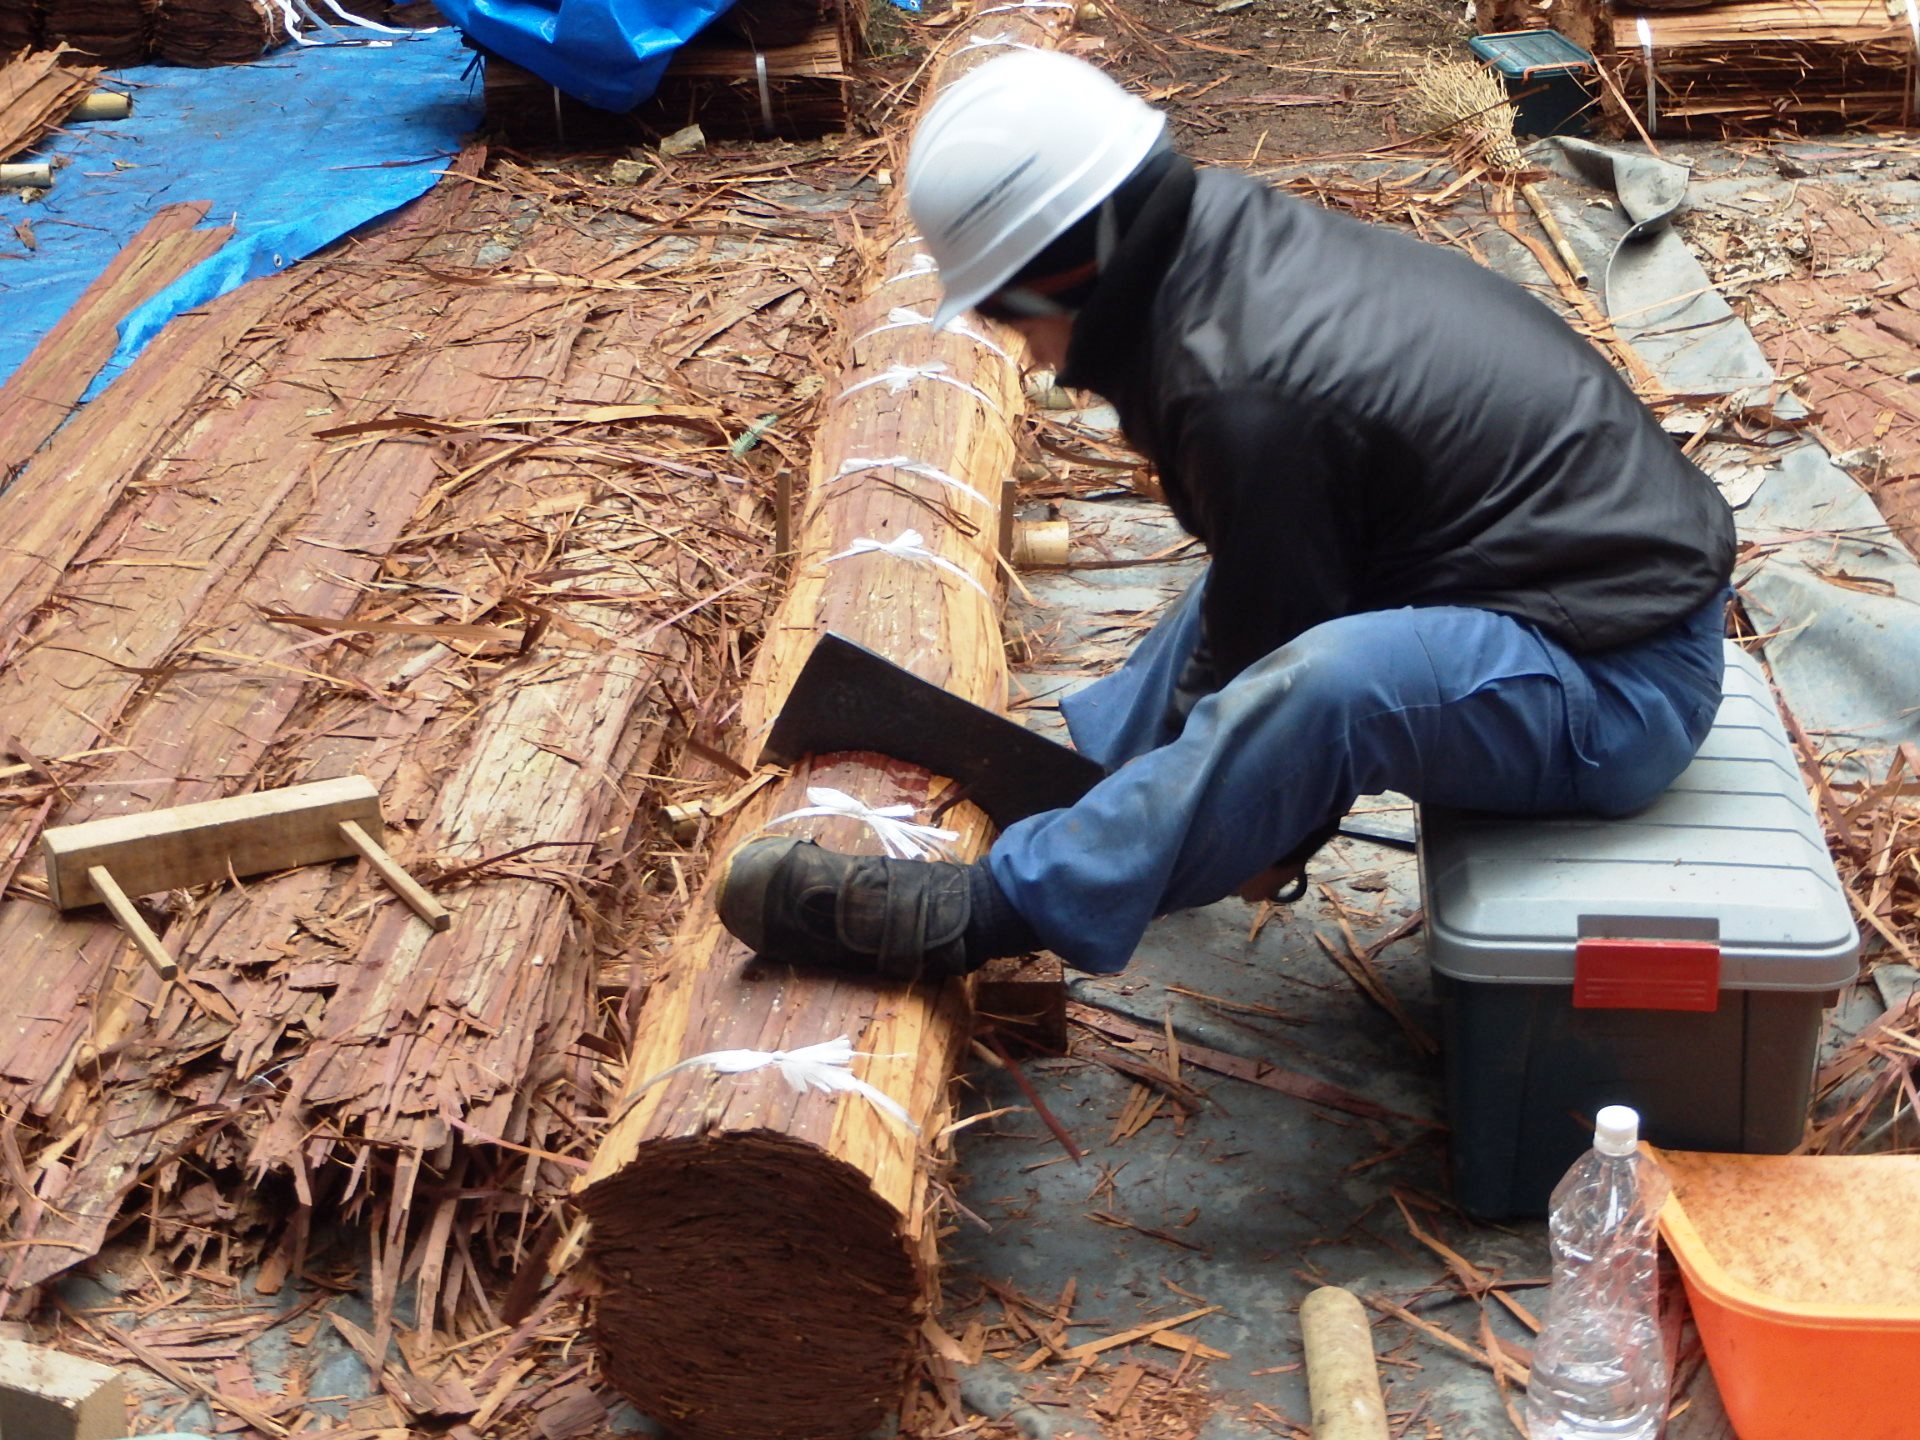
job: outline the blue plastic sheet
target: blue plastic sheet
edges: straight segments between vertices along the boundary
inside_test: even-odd
[[[425,192],[479,121],[481,108],[473,54],[451,28],[399,38],[354,29],[336,32],[350,43],[284,47],[254,64],[203,69],[155,65],[115,72],[135,95],[133,115],[126,120],[77,125],[44,148],[45,157],[67,161],[43,199],[28,205],[10,191],[0,195],[0,380],[10,374],[130,238],[165,204],[211,201],[207,225],[232,224],[238,233],[222,250],[133,313],[121,327],[121,345],[95,390],[128,364],[170,317],[315,251]],[[19,221],[29,220],[38,248],[29,250],[13,233]]]
[[[732,0],[437,0],[443,13],[483,48],[526,69],[562,91],[590,105],[612,112],[628,111],[652,95],[672,54],[729,6]]]

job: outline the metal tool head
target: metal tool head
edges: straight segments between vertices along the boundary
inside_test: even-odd
[[[1019,723],[951,693],[841,635],[829,631],[821,636],[794,684],[762,750],[760,762],[791,765],[807,755],[864,750],[902,760],[959,782],[999,829],[1031,815],[1072,804],[1105,775],[1103,768],[1087,757],[1025,728]]]

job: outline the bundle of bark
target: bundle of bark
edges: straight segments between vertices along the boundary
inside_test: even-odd
[[[1863,4],[1858,0],[1733,0],[1705,5],[1683,0],[1644,0],[1632,9],[1597,0],[1500,0],[1482,15],[1488,30],[1550,25],[1592,52],[1610,82],[1602,86],[1602,108],[1614,133],[1631,134],[1636,126],[1658,134],[1710,137],[1883,125],[1910,126],[1919,118],[1920,20],[1906,8],[1916,0]]]
[[[34,48],[39,41],[41,32],[41,8],[38,0],[0,0],[0,59]]]
[[[101,70],[81,64],[70,50],[61,47],[32,53],[0,54],[0,162],[28,151],[61,125],[80,100],[92,90]]]
[[[250,62],[290,39],[285,14],[275,0],[160,0],[156,47],[161,58],[177,64],[200,66]]]
[[[46,0],[42,35],[46,42],[64,42],[90,61],[110,68],[141,63],[152,56],[160,0]]]
[[[669,66],[654,97],[626,116],[611,117],[564,96],[533,73],[494,56],[487,57],[484,88],[488,119],[494,127],[518,138],[567,141],[667,134],[696,123],[713,138],[777,137],[800,140],[845,131],[852,123],[851,90],[865,42],[865,5],[859,0],[740,0],[683,49]]]

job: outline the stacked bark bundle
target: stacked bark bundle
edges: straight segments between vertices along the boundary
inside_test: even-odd
[[[0,50],[0,162],[26,152],[63,123],[78,102],[92,90],[100,72],[98,68],[77,64],[77,57],[63,48],[9,57]]]
[[[250,62],[289,40],[288,12],[275,0],[0,0],[0,60],[17,51],[65,45],[89,62],[110,68],[138,64],[157,57],[183,65],[208,65]]]
[[[204,66],[252,61],[290,39],[285,13],[273,0],[161,0],[160,20],[157,33],[158,53],[164,59],[177,64]]]
[[[41,31],[41,14],[39,0],[0,0],[0,59],[36,47]]]
[[[1719,136],[1876,125],[1913,125],[1920,116],[1920,17],[1912,0],[1729,0],[1703,5],[1682,0],[1643,0],[1634,8],[1610,6],[1606,0],[1504,0],[1482,14],[1490,31],[1548,24],[1592,52],[1611,83],[1602,87],[1602,105],[1615,131],[1629,134],[1636,124],[1654,134]]]
[[[485,68],[485,95],[489,122],[519,138],[580,140],[589,137],[669,133],[696,122],[711,137],[813,138],[849,129],[852,120],[851,89],[865,42],[865,0],[740,0],[674,57],[654,97],[628,116],[610,117],[565,97],[527,70],[490,55]]]
[[[141,63],[151,57],[159,18],[159,0],[46,0],[43,27],[45,41],[63,41],[92,61],[108,68]]]

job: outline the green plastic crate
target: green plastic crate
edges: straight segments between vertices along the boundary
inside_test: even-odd
[[[1500,73],[1516,106],[1516,132],[1524,136],[1585,134],[1598,83],[1597,67],[1592,55],[1553,29],[1535,29],[1474,36],[1468,43],[1473,53]]]

